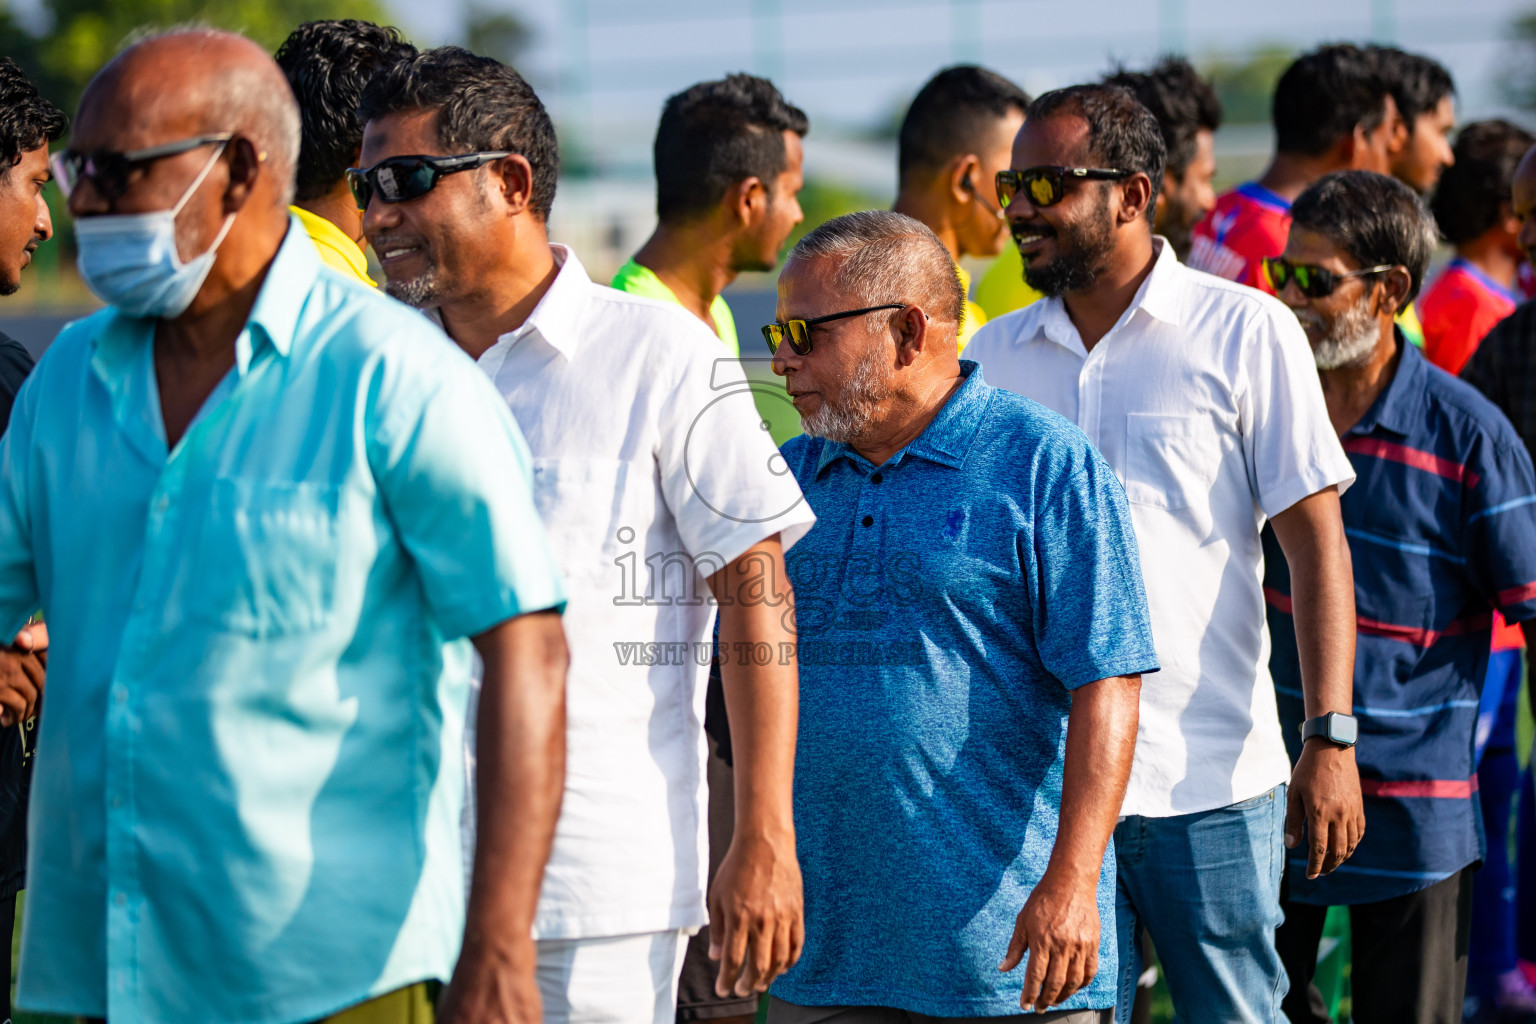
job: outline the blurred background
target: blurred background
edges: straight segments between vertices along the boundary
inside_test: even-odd
[[[1432,56],[1452,70],[1458,89],[1458,122],[1499,115],[1536,129],[1536,0],[1293,0],[1241,3],[1225,0],[644,0],[56,0],[0,0],[0,51],[19,61],[48,97],[71,114],[86,82],[132,31],[192,21],[243,31],[272,50],[302,20],[353,16],[397,25],[421,47],[454,42],[518,66],[544,98],[560,131],[564,172],[550,225],[553,239],[572,244],[593,276],[605,282],[655,226],[650,145],[663,99],[695,82],[741,69],[769,77],[810,116],[801,234],[827,219],[857,209],[890,206],[896,185],[896,131],[910,97],[935,70],[952,63],[981,63],[1017,81],[1031,93],[1098,77],[1116,64],[1143,68],[1164,53],[1183,54],[1212,79],[1225,108],[1225,123],[1216,137],[1219,191],[1258,173],[1270,155],[1269,103],[1273,83],[1295,54],[1327,41],[1382,42]],[[97,305],[74,272],[73,235],[57,189],[48,190],[58,235],[40,248],[18,294],[0,305],[0,328],[39,353],[63,324]],[[727,292],[746,339],[772,316],[773,274],[745,275]],[[1159,986],[1153,1020],[1171,1017],[1166,991]],[[1520,749],[1529,749],[1531,721],[1522,713]],[[17,1024],[43,1020],[18,1013]]]
[[[844,211],[888,205],[895,193],[895,129],[913,92],[939,67],[956,62],[981,62],[1036,92],[1098,76],[1116,63],[1145,66],[1162,53],[1183,53],[1214,80],[1227,114],[1217,140],[1221,188],[1255,174],[1270,154],[1269,95],[1275,79],[1294,54],[1328,40],[1389,42],[1436,57],[1456,75],[1459,121],[1497,115],[1536,125],[1536,1],[1522,0],[1306,0],[1238,5],[1227,0],[859,0],[630,0],[264,0],[10,0],[0,3],[0,51],[17,58],[52,99],[71,113],[83,85],[135,28],[195,20],[241,30],[273,49],[303,19],[351,16],[397,24],[419,45],[458,43],[516,65],[541,92],[561,132],[564,173],[551,225],[552,236],[575,247],[594,277],[605,281],[655,225],[649,145],[664,98],[694,82],[741,69],[768,76],[813,120],[806,142],[805,230]],[[59,210],[57,244],[43,246],[20,294],[4,303],[0,327],[34,348],[46,343],[61,323],[94,305],[73,271],[73,243],[67,217]],[[771,306],[772,275],[748,275],[731,289],[739,321],[751,325]]]

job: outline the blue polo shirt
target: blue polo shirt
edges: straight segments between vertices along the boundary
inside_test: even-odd
[[[799,1006],[878,1005],[949,1018],[1018,1014],[1025,967],[998,972],[1020,910],[1045,870],[1058,828],[1066,731],[1072,689],[1102,678],[1157,670],[1127,498],[1110,468],[1075,425],[1031,400],[988,386],[975,362],[963,361],[964,382],[919,437],[877,468],[847,445],[804,436],[787,441],[782,453],[817,515],[817,523],[788,556],[800,641],[800,719],[794,794],[797,847],[804,875],[806,941],[802,958],[772,989],[777,997]],[[1097,887],[1101,929],[1098,977],[1063,1007],[1110,1008],[1115,998],[1114,860],[1110,846]]]
[[[1353,713],[1361,720],[1357,754],[1366,818],[1366,831],[1353,856],[1331,874],[1309,882],[1305,877],[1305,848],[1290,851],[1290,899],[1324,906],[1376,902],[1425,888],[1482,858],[1484,848],[1473,753],[1474,730],[1490,647],[1492,610],[1515,622],[1536,616],[1536,482],[1530,458],[1507,418],[1473,388],[1433,366],[1398,334],[1401,359],[1394,378],[1364,417],[1342,439],[1358,480],[1342,497],[1342,513],[1353,561],[1357,623]],[[1283,730],[1293,762],[1300,754],[1299,726],[1305,718],[1286,563],[1270,531],[1266,531],[1266,593],[1273,646],[1271,665]]]

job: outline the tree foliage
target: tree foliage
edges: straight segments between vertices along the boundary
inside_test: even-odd
[[[1223,106],[1224,122],[1230,124],[1266,124],[1271,120],[1272,95],[1278,79],[1295,57],[1294,51],[1286,46],[1263,46],[1241,61],[1222,58],[1205,61],[1203,71],[1210,80]]]
[[[71,113],[90,78],[135,34],[190,23],[240,31],[271,51],[301,22],[327,18],[361,18],[377,21],[385,20],[380,0],[43,0],[43,15],[51,28],[40,37],[31,35],[5,10],[0,10],[0,48],[19,62],[49,98]]]
[[[1510,25],[1509,36],[1498,80],[1500,91],[1510,104],[1520,109],[1536,110],[1536,11],[1530,11],[1515,18]]]

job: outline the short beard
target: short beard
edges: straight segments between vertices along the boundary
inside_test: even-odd
[[[892,388],[883,344],[877,344],[866,353],[842,387],[839,406],[834,408],[823,393],[821,407],[815,412],[802,417],[802,429],[806,434],[836,442],[851,443],[867,434],[877,406],[891,396]]]
[[[439,289],[436,267],[432,267],[421,274],[408,280],[398,281],[386,279],[385,288],[386,294],[395,299],[417,308],[428,308],[438,305]]]
[[[1032,264],[1026,260],[1024,266],[1024,279],[1028,285],[1048,297],[1058,297],[1070,292],[1082,292],[1091,287],[1103,271],[1114,246],[1113,234],[1108,214],[1108,193],[1106,189],[1100,195],[1100,201],[1092,216],[1083,223],[1057,233],[1058,242],[1067,241],[1055,259],[1044,265]]]
[[[1315,364],[1319,370],[1334,370],[1357,367],[1367,362],[1375,351],[1380,335],[1380,327],[1370,308],[1370,298],[1368,293],[1358,302],[1336,316],[1332,325],[1325,337],[1313,346]],[[1297,312],[1298,318],[1304,326],[1321,326],[1321,318],[1310,309]]]
[[[17,293],[20,287],[19,277],[16,282],[6,282],[0,283],[0,297],[8,297]]]

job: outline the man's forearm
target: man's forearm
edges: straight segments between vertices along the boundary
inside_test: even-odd
[[[1063,875],[1065,880],[1095,884],[1101,870],[1104,853],[1123,805],[1136,742],[1141,676],[1108,677],[1073,690],[1066,740],[1061,811],[1057,837],[1046,872]]]
[[[796,659],[782,657],[782,651],[791,650],[795,637],[785,622],[793,600],[777,535],[757,545],[710,579],[719,607],[722,684],[730,729],[735,781],[735,828],[738,835],[759,835],[792,827],[792,790],[798,714],[798,679]],[[767,664],[759,664],[749,653],[762,647],[772,652]]]
[[[1305,716],[1310,719],[1332,712],[1351,714],[1355,653],[1356,623],[1351,556],[1338,511],[1338,494],[1333,487],[1302,500],[1271,520],[1289,566],[1293,621],[1304,696]]]
[[[559,615],[550,612],[519,616],[474,639],[485,666],[477,720],[477,821],[474,865],[466,919],[465,947],[489,948],[494,959],[513,954],[531,940],[531,928],[563,794],[565,751],[565,677],[568,657]]]

